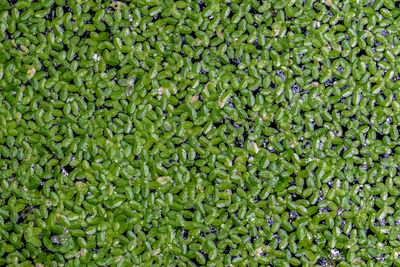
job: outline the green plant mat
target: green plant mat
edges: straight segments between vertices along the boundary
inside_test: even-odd
[[[400,178],[399,173],[400,73],[400,0],[179,0],[134,0],[130,1],[74,0],[0,0],[0,266],[7,266],[278,266],[400,266]]]

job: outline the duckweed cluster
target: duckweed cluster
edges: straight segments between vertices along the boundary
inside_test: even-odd
[[[398,0],[199,0],[143,0],[121,1],[99,0],[0,0],[0,266],[9,266],[377,266],[400,266],[400,179],[399,172],[400,74],[400,9]]]

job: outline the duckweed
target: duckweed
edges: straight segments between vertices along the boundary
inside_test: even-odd
[[[0,0],[0,266],[345,266],[400,266],[400,184],[399,165],[400,81],[399,0],[281,0],[277,1],[265,0],[138,0],[122,1],[100,0]]]

